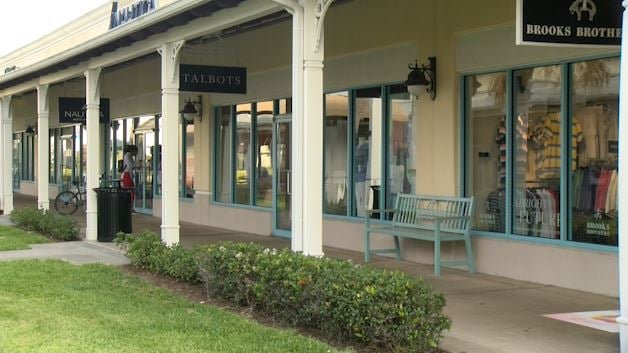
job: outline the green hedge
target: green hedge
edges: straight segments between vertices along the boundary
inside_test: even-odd
[[[153,232],[146,230],[136,235],[119,232],[115,241],[126,253],[133,266],[154,272],[165,274],[184,282],[197,283],[201,281],[196,260],[195,251],[184,249],[179,243],[169,247],[162,243],[160,237]]]
[[[14,224],[23,229],[37,232],[57,240],[66,241],[71,241],[79,239],[79,227],[76,221],[71,218],[58,215],[33,207],[27,207],[14,210],[10,215],[10,219]]]
[[[396,352],[427,352],[437,347],[442,337],[443,331],[449,329],[451,322],[443,313],[445,302],[443,295],[437,294],[423,281],[396,271],[387,271],[354,264],[350,262],[305,256],[286,249],[282,250],[266,249],[256,244],[226,242],[192,250],[186,250],[177,245],[173,247],[166,247],[154,233],[145,232],[136,236],[120,235],[117,240],[126,250],[133,265],[154,271],[168,274],[181,280],[194,281],[202,280],[206,285],[210,295],[228,300],[237,305],[245,305],[264,313],[285,324],[319,330],[331,339]]]

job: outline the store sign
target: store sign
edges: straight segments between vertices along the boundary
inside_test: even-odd
[[[83,97],[59,97],[59,123],[77,123],[86,124],[86,111],[84,108],[87,100]],[[109,123],[110,119],[110,100],[107,98],[101,98],[100,103],[100,114],[99,123]]]
[[[567,46],[617,46],[621,45],[622,23],[622,9],[621,1],[615,0],[517,0],[517,45],[554,45],[559,44]]]
[[[609,140],[608,143],[608,153],[614,154],[618,154],[618,141],[616,140]]]
[[[136,1],[121,9],[118,9],[118,1],[114,0],[112,3],[112,9],[110,19],[110,25],[109,29],[112,29],[122,25],[130,22],[156,9],[156,0],[140,0]]]
[[[246,94],[246,68],[238,67],[207,66],[195,65],[186,65],[182,64],[180,67],[180,91],[199,92],[231,93],[242,94]]]

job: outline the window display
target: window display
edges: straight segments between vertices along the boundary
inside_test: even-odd
[[[613,245],[618,245],[617,216],[617,206],[618,128],[619,118],[618,113],[619,97],[619,58],[572,63],[570,67],[573,83],[571,89],[573,116],[582,126],[583,141],[577,157],[578,165],[572,176],[572,241]]]
[[[324,191],[325,195],[324,210],[327,214],[347,215],[348,185],[347,163],[348,155],[347,151],[348,131],[349,103],[349,91],[342,92],[330,93],[325,96],[325,144],[324,148],[325,172]]]
[[[477,199],[474,214],[473,228],[477,230],[499,232],[505,232],[506,210],[505,206],[506,160],[506,122],[505,117],[506,105],[505,101],[506,77],[504,72],[472,76],[467,78],[465,83],[467,95],[468,127],[470,146],[467,186],[470,192]]]
[[[477,230],[569,241],[617,246],[618,242],[617,221],[617,190],[619,179],[617,174],[619,86],[619,58],[610,58],[469,76],[465,78],[465,103],[467,140],[469,144],[466,156],[466,178],[467,194],[475,196],[478,201],[473,226]],[[512,97],[511,109],[507,108],[507,97]]]

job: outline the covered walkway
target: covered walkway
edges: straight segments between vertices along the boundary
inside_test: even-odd
[[[434,278],[432,266],[406,262],[398,262],[389,258],[375,256],[370,264],[380,268],[400,270],[414,276],[422,276],[438,291],[444,293],[447,300],[446,313],[453,321],[452,329],[448,332],[441,347],[449,352],[484,353],[521,353],[552,352],[563,353],[584,352],[609,353],[620,351],[618,334],[603,331],[543,317],[544,314],[609,310],[617,310],[619,299],[550,286],[479,274],[471,275],[463,271],[445,269],[441,278]],[[269,247],[290,247],[290,242],[282,238],[259,236],[181,222],[181,240],[184,245],[191,246],[227,240],[259,243]],[[137,214],[133,216],[133,228],[136,233],[146,229],[158,232],[161,222],[160,218]],[[360,264],[363,260],[363,253],[325,247],[325,255],[333,258],[351,260]],[[36,205],[36,197],[16,195],[15,202],[16,208]],[[77,214],[74,218],[85,228],[84,214]]]

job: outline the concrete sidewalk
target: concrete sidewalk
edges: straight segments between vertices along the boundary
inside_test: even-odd
[[[441,348],[452,353],[565,353],[584,352],[607,353],[619,352],[619,338],[617,333],[611,333],[543,317],[544,314],[609,310],[615,310],[619,307],[617,298],[609,297],[556,287],[479,274],[472,275],[464,271],[444,269],[441,277],[433,277],[433,267],[404,261],[399,262],[387,257],[375,256],[369,264],[378,267],[403,271],[413,276],[423,277],[436,291],[444,293],[447,303],[445,312],[453,321],[451,330],[446,333]],[[276,248],[291,246],[289,240],[275,237],[259,236],[181,222],[181,244],[189,247],[198,244],[207,244],[225,240],[253,242]],[[92,256],[97,259],[99,252],[106,259],[115,258],[113,244],[80,242],[62,243],[73,257],[59,249],[55,250],[70,261],[80,261]],[[145,229],[160,232],[160,218],[143,215],[133,215],[133,231],[138,232]],[[350,259],[358,264],[363,262],[363,253],[325,247],[326,256],[339,259]],[[34,197],[16,197],[16,207],[36,204]],[[85,218],[77,215],[77,220],[84,226]]]

